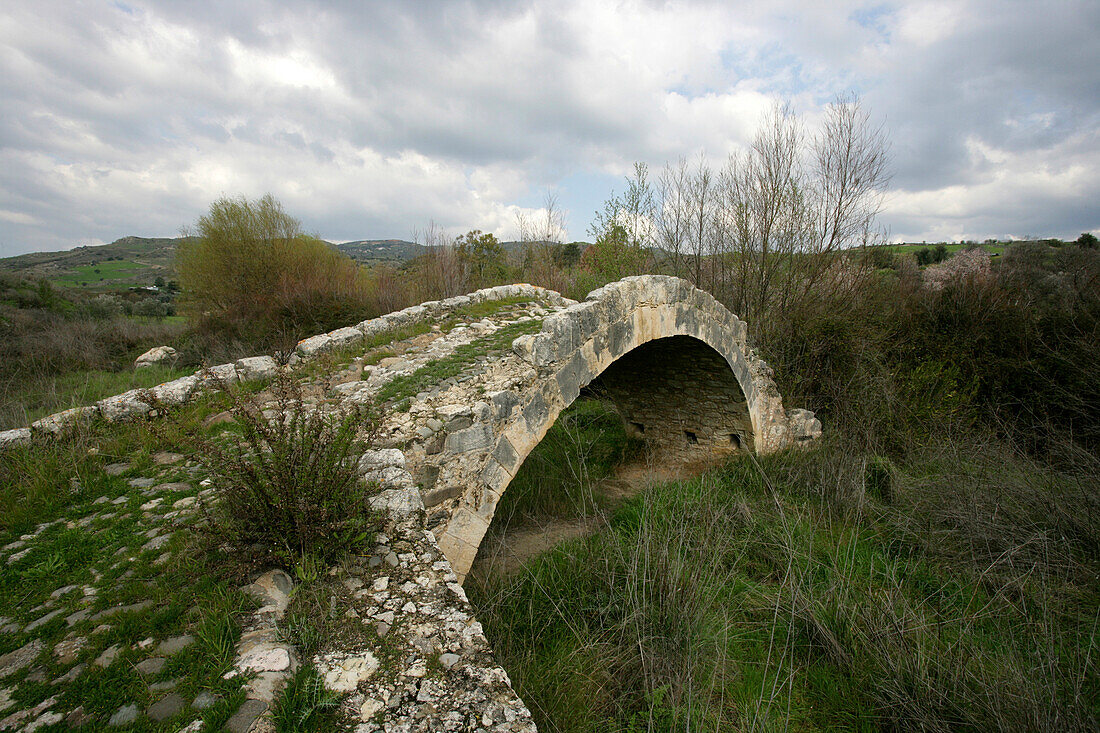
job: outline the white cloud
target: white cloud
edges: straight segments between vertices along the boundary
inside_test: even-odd
[[[567,180],[593,196],[601,181],[629,173],[633,160],[659,164],[705,149],[713,161],[750,140],[762,112],[780,97],[790,98],[812,128],[824,103],[837,93],[857,88],[893,137],[896,187],[883,218],[896,234],[926,239],[941,231],[1063,234],[1098,227],[1100,88],[1092,29],[1100,25],[1098,5],[1084,0],[1004,11],[988,0],[944,3],[674,2],[424,3],[229,3],[210,0],[87,7],[57,0],[16,0],[0,9],[0,220],[0,244],[23,251],[66,247],[84,239],[111,239],[128,234],[169,235],[193,220],[219,195],[274,193],[316,233],[334,239],[406,236],[432,219],[449,228],[512,231],[517,212],[539,208],[520,205]],[[578,237],[601,200],[574,200],[570,227]]]
[[[900,9],[896,22],[895,31],[900,42],[922,47],[930,46],[943,40],[950,39],[962,19],[962,7],[960,3],[953,2],[910,3]]]
[[[28,225],[34,225],[40,222],[34,217],[22,212],[0,209],[0,221],[3,221],[15,224]]]

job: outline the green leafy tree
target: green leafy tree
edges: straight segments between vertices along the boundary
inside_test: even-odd
[[[646,261],[645,252],[640,248],[631,244],[627,230],[621,226],[613,224],[605,233],[598,237],[595,243],[586,249],[581,259],[581,265],[605,283],[644,272]]]
[[[454,247],[459,258],[465,264],[471,287],[481,287],[502,280],[507,270],[505,249],[492,233],[483,233],[479,230],[473,230],[456,239]]]
[[[653,220],[656,212],[656,204],[653,189],[648,177],[648,167],[643,163],[637,162],[634,167],[634,176],[626,178],[627,188],[622,196],[614,195],[605,202],[603,211],[595,212],[594,219],[589,229],[590,234],[598,238],[611,233],[614,226],[622,229],[628,244],[635,248],[643,248],[652,245],[654,236]]]
[[[554,264],[562,268],[570,268],[576,266],[581,257],[581,251],[579,243],[575,242],[557,244],[553,249],[553,254]]]
[[[324,242],[302,232],[300,223],[286,212],[275,198],[268,194],[257,201],[240,198],[221,198],[213,203],[208,214],[200,218],[196,226],[198,236],[181,243],[177,258],[177,268],[193,319],[214,318],[261,331],[277,327],[299,332],[347,324],[366,310],[366,284],[357,263]]]
[[[1100,243],[1097,237],[1090,232],[1084,232],[1080,236],[1076,241],[1076,244],[1081,247],[1089,249],[1095,249]]]

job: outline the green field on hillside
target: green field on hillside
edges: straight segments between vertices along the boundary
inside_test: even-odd
[[[922,249],[936,249],[937,243],[923,244],[907,244],[898,244],[884,245],[883,249],[887,249],[898,254],[914,254]],[[994,255],[1002,255],[1011,243],[997,243],[995,244],[984,244],[978,245],[984,250]],[[946,250],[949,254],[954,254],[965,249],[971,245],[957,244],[945,244]]]
[[[109,261],[98,263],[94,265],[82,265],[71,268],[70,273],[50,279],[56,285],[71,287],[86,287],[93,288],[109,286],[131,286],[148,285],[152,282],[146,282],[146,267],[138,262],[125,261]]]
[[[178,239],[163,238],[125,237],[107,245],[83,246],[60,252],[39,252],[0,259],[0,272],[7,272],[22,278],[33,280],[44,279],[56,285],[87,290],[114,289],[125,287],[152,285],[156,277],[160,276],[167,280],[175,279],[174,254]]]

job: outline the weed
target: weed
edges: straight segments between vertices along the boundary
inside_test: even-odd
[[[308,657],[320,650],[322,644],[331,640],[336,624],[332,616],[332,589],[314,579],[296,586],[280,630],[281,636],[288,642],[294,645],[302,655]]]
[[[271,413],[265,414],[265,406],[256,395],[246,395],[223,384],[219,386],[240,429],[242,441],[229,443],[200,436],[192,438],[197,449],[206,457],[214,482],[216,501],[201,504],[209,524],[207,531],[233,547],[252,547],[258,560],[268,559],[288,568],[306,555],[326,561],[359,544],[369,533],[374,519],[367,503],[373,489],[360,481],[355,460],[375,431],[377,421],[366,406],[345,407],[331,412],[322,407],[308,408],[301,384],[289,370],[281,369],[269,389],[275,398]]]
[[[239,636],[239,629],[231,614],[220,612],[205,612],[195,627],[195,636],[203,663],[220,674],[230,669],[234,661],[236,641]]]
[[[25,579],[33,581],[56,577],[58,573],[65,569],[66,564],[65,559],[61,552],[52,552],[46,558],[27,569],[24,574]]]
[[[895,469],[889,459],[881,456],[873,456],[867,460],[865,471],[865,482],[867,494],[878,500],[889,504],[893,499],[893,474]]]
[[[313,666],[303,665],[295,674],[288,683],[275,706],[273,713],[273,721],[276,733],[309,733],[315,731],[328,731],[334,729],[336,709],[340,699],[340,695],[324,688],[323,681]]]
[[[302,555],[301,560],[294,567],[294,573],[298,582],[308,584],[317,581],[323,569],[323,564],[318,558],[310,554]]]

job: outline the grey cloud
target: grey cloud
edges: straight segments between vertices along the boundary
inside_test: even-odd
[[[724,149],[744,141],[745,133],[702,118],[679,118],[661,105],[672,88],[690,98],[751,88],[773,96],[792,94],[810,111],[837,92],[860,87],[873,114],[885,120],[893,141],[896,190],[909,194],[958,186],[976,190],[1026,155],[1056,172],[1081,164],[1096,173],[1100,116],[1100,48],[1091,37],[1100,25],[1100,6],[1092,2],[967,4],[969,17],[948,36],[923,46],[901,42],[895,23],[903,5],[885,6],[866,26],[854,22],[862,7],[802,2],[646,4],[644,10],[659,13],[650,37],[625,50],[616,46],[610,28],[594,27],[597,5],[496,2],[236,3],[206,1],[93,6],[38,0],[4,6],[9,36],[0,36],[0,161],[0,209],[36,218],[39,225],[0,220],[0,242],[9,250],[69,246],[81,239],[171,233],[198,215],[216,192],[301,196],[294,202],[321,235],[335,237],[402,236],[431,217],[460,227],[464,219],[501,217],[509,204],[566,177],[626,168],[635,159],[657,163],[708,146]],[[1097,190],[1053,190],[1005,203],[973,196],[964,224],[1051,232],[1100,225],[1088,202]],[[954,218],[897,210],[889,222],[896,232],[925,232]],[[694,58],[693,39],[723,28],[726,57]],[[499,171],[509,181],[487,202],[471,181],[475,171]],[[709,27],[673,29],[682,16],[705,8]],[[677,68],[649,68],[653,54],[672,54]],[[624,3],[608,16],[613,25],[639,11]],[[304,74],[302,85],[275,83],[278,74]],[[972,156],[968,140],[989,147],[989,156]]]

